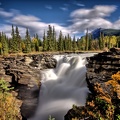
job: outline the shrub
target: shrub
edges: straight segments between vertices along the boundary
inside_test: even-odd
[[[21,119],[19,113],[18,100],[16,100],[16,99],[12,94],[11,92],[10,94],[10,90],[14,88],[9,88],[9,84],[3,79],[0,79],[0,120],[19,120]]]

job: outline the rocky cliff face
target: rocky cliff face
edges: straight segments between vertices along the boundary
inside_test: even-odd
[[[113,48],[108,52],[106,52],[100,53],[92,57],[86,59],[88,60],[87,69],[86,79],[88,84],[89,89],[91,93],[89,93],[87,101],[86,100],[86,105],[82,107],[74,106],[73,107],[65,116],[65,120],[71,120],[72,118],[76,118],[76,120],[82,120],[80,119],[91,120],[99,120],[97,119],[104,120],[117,120],[120,115],[120,72],[117,71],[120,71],[120,50],[118,49]]]
[[[40,54],[42,55],[31,55],[19,56],[15,56],[5,57],[0,59],[0,77],[2,77],[7,81],[14,87],[14,91],[18,93],[17,98],[22,101],[21,112],[22,115],[24,119],[28,118],[35,114],[34,113],[38,103],[38,99],[40,87],[40,77],[41,79],[40,71],[41,69],[50,68],[54,68],[56,65],[56,60],[52,58],[52,55]]]

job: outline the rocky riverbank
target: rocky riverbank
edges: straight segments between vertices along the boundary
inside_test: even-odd
[[[120,72],[117,71],[120,71],[120,49],[111,48],[109,52],[106,52],[100,53],[92,57],[88,58],[87,71],[86,78],[90,92],[85,106],[81,107],[76,106],[74,105],[72,109],[68,111],[68,112],[65,117],[65,120],[71,120],[72,118],[76,118],[76,120],[82,120],[80,119],[91,120],[117,120],[118,117],[120,117]]]
[[[88,64],[86,65],[87,67],[87,71],[86,78],[90,92],[85,107],[80,107],[73,105],[73,109],[69,110],[67,114],[65,116],[65,120],[71,120],[72,118],[76,118],[76,120],[86,119],[87,120],[95,120],[100,119],[107,120],[112,120],[117,119],[117,116],[120,115],[120,85],[119,78],[120,80],[119,73],[115,74],[120,71],[120,50],[116,49],[112,49],[108,52],[106,52],[100,53],[92,57],[88,58],[87,57]],[[17,93],[16,95],[17,99],[21,100],[20,105],[21,114],[23,118],[23,120],[25,120],[33,115],[37,107],[38,102],[38,98],[40,86],[40,78],[41,80],[40,70],[48,68],[55,68],[57,63],[55,59],[53,59],[52,55],[44,54],[40,54],[42,55],[30,55],[16,56],[4,57],[0,58],[0,77],[2,77],[11,84],[15,89],[13,90]],[[117,75],[112,76],[113,74]],[[21,107],[21,103],[22,101],[22,105]],[[117,76],[118,78],[115,77]]]
[[[17,99],[21,100],[22,104],[22,107],[20,103],[19,107],[21,106],[20,110],[22,115],[23,119],[24,120],[34,115],[34,113],[38,103],[38,99],[40,87],[40,81],[41,77],[40,72],[41,69],[52,68],[54,68],[56,65],[56,60],[52,58],[52,55],[48,55],[42,54],[40,55],[34,55],[16,56],[4,57],[0,58],[0,77],[5,79],[7,81],[14,87],[14,91],[15,91],[17,95]]]

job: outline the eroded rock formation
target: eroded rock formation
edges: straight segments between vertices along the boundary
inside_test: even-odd
[[[18,93],[17,98],[21,100],[22,101],[21,112],[22,115],[24,119],[31,117],[34,113],[38,103],[38,99],[40,87],[40,77],[41,79],[40,71],[41,69],[50,68],[54,68],[56,65],[56,60],[52,58],[52,55],[47,55],[44,54],[40,55],[34,55],[16,56],[12,56],[8,57],[0,58],[0,77],[2,77],[7,81],[13,86],[15,91]]]
[[[79,107],[74,105],[72,109],[68,111],[68,112],[65,116],[65,120],[72,120],[72,118],[76,118],[76,120],[82,120],[80,119],[91,120],[96,120],[100,119],[105,120],[115,120],[119,117],[120,113],[120,72],[117,71],[120,71],[120,50],[118,49],[113,48],[108,52],[106,52],[100,53],[92,57],[86,59],[88,60],[87,69],[86,79],[88,84],[89,89],[91,93],[89,93],[86,103],[86,105],[82,107]]]

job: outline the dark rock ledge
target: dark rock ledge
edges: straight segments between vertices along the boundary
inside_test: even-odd
[[[42,55],[33,55],[17,56],[1,57],[0,60],[0,78],[2,77],[7,81],[14,87],[14,91],[18,93],[17,98],[22,101],[21,112],[22,117],[23,115],[23,120],[25,120],[30,117],[33,116],[38,103],[38,99],[40,87],[40,81],[41,77],[40,72],[41,69],[49,68],[53,68],[56,67],[56,60],[52,58],[52,55],[44,54],[40,54]]]
[[[117,116],[119,116],[120,114],[120,73],[117,74],[117,81],[113,80],[112,80],[111,76],[119,71],[120,71],[120,49],[112,48],[111,48],[109,52],[106,52],[100,53],[92,57],[88,58],[87,57],[88,64],[86,65],[87,69],[86,79],[88,84],[89,90],[92,92],[90,93],[89,94],[86,103],[86,105],[81,107],[77,106],[74,105],[72,109],[68,111],[68,112],[65,116],[65,120],[72,120],[72,118],[76,118],[76,120],[117,120]]]

